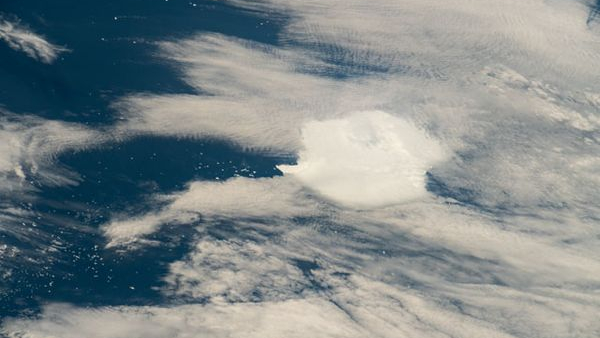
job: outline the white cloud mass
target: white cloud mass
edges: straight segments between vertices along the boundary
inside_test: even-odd
[[[411,124],[382,112],[375,111],[357,113],[343,119],[308,123],[303,127],[302,134],[304,149],[300,152],[298,165],[279,166],[285,175],[292,175],[325,196],[345,205],[359,208],[384,206],[419,198],[426,194],[426,173],[433,165],[442,161],[445,156],[441,146]]]

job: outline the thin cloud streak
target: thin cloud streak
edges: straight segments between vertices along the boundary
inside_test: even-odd
[[[42,36],[32,31],[18,21],[11,21],[0,15],[0,40],[3,40],[11,48],[17,51],[22,52],[32,58],[44,63],[51,64],[58,58],[60,54],[69,51],[67,48],[53,44],[48,41]]]
[[[191,182],[179,193],[151,197],[168,202],[164,208],[140,215],[118,214],[103,227],[109,249],[135,249],[167,224],[194,227],[197,243],[186,256],[170,265],[162,293],[176,305],[147,307],[124,306],[86,309],[50,304],[38,318],[9,320],[3,330],[9,337],[86,336],[116,337],[289,336],[298,333],[327,337],[598,337],[600,325],[594,316],[600,309],[600,268],[597,217],[600,186],[600,87],[593,80],[599,78],[599,38],[585,25],[586,9],[580,2],[514,1],[349,1],[273,1],[258,2],[232,1],[240,6],[261,10],[283,10],[295,15],[280,37],[283,46],[275,47],[215,34],[203,34],[161,44],[162,56],[178,65],[197,95],[133,95],[115,103],[124,118],[111,132],[124,138],[142,134],[221,139],[253,152],[299,156],[307,149],[301,129],[332,120],[349,127],[348,135],[377,135],[377,128],[361,130],[370,124],[352,123],[356,114],[378,110],[414,125],[444,147],[445,159],[417,166],[424,175],[417,198],[361,209],[328,198],[318,191],[327,178],[308,183],[289,175],[262,179],[236,178],[223,182]],[[332,149],[322,164],[336,174],[335,163],[326,162],[341,149]],[[377,149],[374,137],[361,144],[361,149]],[[334,76],[352,70],[360,76],[345,78]],[[364,177],[359,170],[347,179],[351,181]],[[182,299],[206,305],[181,305]],[[327,140],[327,129],[315,139]]]

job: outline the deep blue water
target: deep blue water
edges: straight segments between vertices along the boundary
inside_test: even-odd
[[[31,256],[40,263],[23,266],[18,274],[6,282],[11,290],[4,300],[9,313],[22,308],[13,302],[23,302],[27,307],[40,301],[66,301],[77,304],[142,304],[156,301],[159,295],[152,287],[157,286],[160,278],[166,271],[166,264],[183,256],[194,233],[191,226],[167,227],[150,238],[165,244],[165,248],[141,250],[124,254],[104,249],[105,240],[97,228],[115,213],[140,214],[162,207],[146,199],[153,193],[166,193],[182,190],[189,180],[223,180],[234,176],[269,177],[281,174],[274,165],[291,162],[285,158],[268,158],[237,151],[229,145],[213,141],[144,137],[90,151],[63,154],[57,161],[69,169],[80,174],[80,183],[74,186],[53,188],[41,187],[39,198],[29,209],[41,216],[36,221],[38,231],[45,233],[41,241],[31,244]],[[52,246],[58,250],[47,259],[39,253],[49,244],[48,240],[61,243]],[[27,242],[18,242],[17,247],[27,247]]]
[[[600,17],[600,1],[597,0],[592,6],[590,9],[590,13],[587,22],[589,24],[597,24],[597,22]]]
[[[182,189],[192,179],[213,180],[251,173],[255,177],[269,177],[281,174],[274,166],[280,163],[290,163],[291,159],[266,157],[240,151],[220,141],[183,139],[147,136],[135,138],[122,143],[100,145],[90,150],[64,153],[56,161],[56,166],[73,172],[79,182],[76,186],[51,187],[35,181],[31,184],[40,190],[34,200],[5,196],[1,204],[19,206],[32,213],[21,222],[0,227],[0,242],[21,248],[17,257],[3,257],[0,269],[14,271],[10,276],[0,281],[0,317],[37,311],[42,303],[57,301],[83,305],[151,304],[162,303],[161,294],[156,290],[169,262],[179,259],[186,253],[193,235],[190,227],[166,227],[153,236],[163,243],[160,250],[145,249],[124,254],[104,249],[105,241],[98,228],[111,215],[119,212],[142,213],[161,206],[146,201],[150,194],[175,192]],[[253,13],[237,9],[216,1],[144,0],[82,1],[74,0],[0,1],[0,15],[20,22],[49,40],[70,50],[52,64],[44,64],[10,48],[5,43],[0,44],[0,107],[17,114],[33,115],[48,119],[81,123],[92,126],[113,124],[118,114],[110,105],[129,93],[191,93],[195,91],[181,81],[176,69],[154,55],[158,48],[151,42],[180,38],[203,32],[215,32],[267,43],[276,43],[276,34],[284,17],[272,17],[268,22]]]

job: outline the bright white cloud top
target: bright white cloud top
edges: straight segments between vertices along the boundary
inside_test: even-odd
[[[357,208],[379,207],[414,200],[426,195],[426,173],[433,165],[442,161],[446,155],[439,143],[410,123],[380,111],[355,113],[342,119],[307,123],[302,129],[302,140],[304,148],[299,153],[298,165],[279,166],[285,175],[292,175],[324,196],[342,204]]]

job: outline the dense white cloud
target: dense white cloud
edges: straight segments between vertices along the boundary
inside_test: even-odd
[[[345,205],[361,208],[377,207],[404,202],[420,198],[426,194],[426,171],[444,159],[445,155],[440,145],[411,124],[383,112],[374,111],[357,113],[343,119],[308,123],[303,127],[302,136],[304,148],[299,154],[299,163],[295,165],[278,166],[287,175],[292,175],[328,198]]]
[[[22,52],[35,59],[44,63],[51,63],[55,61],[60,53],[68,51],[66,48],[50,43],[42,36],[35,33],[24,26],[18,21],[10,21],[0,15],[0,40],[4,40],[12,49]]]

